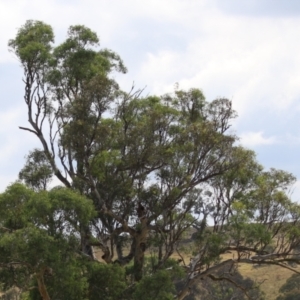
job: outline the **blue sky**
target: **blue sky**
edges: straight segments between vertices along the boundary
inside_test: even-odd
[[[70,25],[83,24],[91,28],[99,34],[102,47],[110,48],[121,55],[130,72],[117,78],[123,88],[128,90],[134,81],[137,88],[146,88],[146,93],[162,94],[173,90],[174,85],[177,81],[181,88],[201,88],[209,101],[219,97],[228,97],[232,102],[239,115],[232,128],[241,138],[241,144],[256,151],[259,162],[267,168],[271,167],[283,169],[296,175],[299,180],[295,186],[292,199],[300,201],[300,47],[300,0],[264,0],[151,0],[147,1],[129,0],[114,0],[110,1],[98,0],[57,1],[53,0],[0,0],[0,91],[1,99],[0,122],[0,191],[17,178],[17,174],[24,164],[24,157],[30,149],[40,146],[38,142],[30,133],[19,131],[18,126],[26,124],[26,110],[23,100],[22,70],[13,54],[8,52],[7,42],[28,19],[41,20],[53,26],[58,44],[63,40]]]

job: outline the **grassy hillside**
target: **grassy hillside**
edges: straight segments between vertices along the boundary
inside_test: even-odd
[[[276,266],[263,266],[255,267],[252,265],[247,264],[239,265],[239,271],[244,277],[248,277],[258,283],[261,283],[261,290],[266,294],[266,299],[271,300],[275,300],[278,295],[280,287],[286,282],[286,280],[294,274],[294,272],[284,268]]]
[[[280,288],[286,281],[290,277],[295,273],[292,271],[281,267],[269,265],[263,265],[239,264],[238,270],[242,275],[244,277],[249,277],[255,282],[260,285],[261,290],[265,293],[267,300],[275,300],[279,293]],[[193,248],[193,242],[191,238],[186,238],[183,243],[185,248]],[[191,255],[187,253],[182,252],[181,254],[186,264],[190,262]],[[221,257],[225,260],[232,258],[233,254],[226,254]],[[100,249],[96,249],[96,254],[100,261],[102,253]],[[179,254],[175,253],[171,256],[176,259],[180,259]],[[124,255],[128,252],[129,249],[124,249]],[[147,249],[148,255],[150,255],[151,250]]]
[[[258,265],[244,264],[238,264],[238,270],[242,275],[244,277],[248,277],[258,284],[259,284],[261,289],[265,294],[267,300],[275,300],[279,293],[280,288],[286,281],[290,277],[295,273],[284,268],[278,266],[266,265],[262,265],[256,266]],[[222,257],[224,260],[232,258],[232,254],[227,254]],[[185,255],[185,260],[187,264],[190,259],[190,255]],[[174,257],[179,258],[175,253]]]

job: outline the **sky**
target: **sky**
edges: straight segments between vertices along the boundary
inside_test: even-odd
[[[62,42],[70,25],[82,24],[97,32],[100,38],[101,47],[112,49],[122,57],[129,72],[116,78],[122,88],[129,91],[134,82],[135,88],[145,88],[145,93],[159,95],[172,92],[176,83],[183,89],[200,88],[209,102],[221,96],[230,99],[239,117],[234,121],[232,129],[239,137],[242,145],[255,151],[259,162],[267,169],[272,167],[293,173],[298,179],[293,188],[292,200],[300,202],[300,29],[300,0],[150,0],[146,1],[130,0],[0,0],[0,94],[1,98],[0,121],[0,192],[16,179],[29,151],[36,147],[40,147],[38,140],[28,132],[20,131],[17,126],[27,125],[26,108],[23,98],[22,70],[17,59],[8,49],[8,40],[15,37],[18,29],[29,19],[42,21],[52,26],[56,36],[56,44]]]

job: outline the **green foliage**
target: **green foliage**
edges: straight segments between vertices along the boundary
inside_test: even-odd
[[[50,164],[46,157],[45,152],[38,149],[33,149],[27,157],[27,161],[26,161],[25,165],[19,173],[19,179],[23,180],[25,184],[34,189],[35,190],[46,190],[53,176],[53,172]]]
[[[175,290],[174,285],[171,279],[170,273],[166,270],[160,270],[152,275],[145,276],[141,281],[137,283],[135,290],[133,294],[133,299],[136,300],[144,299],[145,300],[169,300],[174,299],[174,294]]]
[[[15,230],[24,228],[28,222],[28,217],[26,212],[24,209],[33,194],[32,190],[19,183],[14,184],[7,187],[6,192],[0,195],[0,224],[5,227],[9,230]]]
[[[54,40],[54,35],[51,26],[39,21],[28,20],[19,30],[17,34],[16,38],[9,41],[9,46],[16,54],[20,59],[23,65],[27,68],[32,68],[35,70],[37,70],[46,63],[50,56],[51,44]]]
[[[107,300],[117,300],[122,299],[122,294],[126,288],[125,275],[125,270],[117,264],[113,264],[109,265],[93,263],[88,265],[87,272],[89,286],[88,293],[88,300],[96,300],[100,299]]]
[[[221,251],[220,251],[224,245],[225,239],[226,241],[226,236],[219,234],[213,233],[208,236],[207,241],[208,248],[207,249],[207,255],[203,261],[203,263],[208,264],[213,263],[211,262],[216,262],[220,261],[220,257]]]
[[[160,269],[164,269],[168,270],[169,274],[172,279],[172,280],[179,279],[183,277],[184,277],[185,273],[182,267],[179,265],[178,260],[171,258],[169,258],[161,264],[159,265],[159,260],[157,256],[158,255],[153,255],[145,257],[144,271],[144,275],[151,275],[158,271],[158,265]],[[130,268],[127,269],[127,274],[130,274],[134,271]]]
[[[19,183],[15,183],[8,187],[5,192],[0,195],[0,205],[2,214],[0,214],[0,262],[1,266],[0,273],[1,280],[4,284],[4,290],[16,284],[26,290],[38,285],[32,278],[42,275],[49,294],[54,299],[82,299],[87,289],[87,279],[83,275],[85,271],[84,262],[78,254],[79,246],[78,234],[81,226],[86,225],[95,214],[92,202],[75,192],[68,189],[59,187],[48,191],[35,192]],[[33,299],[40,299],[35,288],[30,294]]]
[[[184,293],[192,279],[192,274],[205,277],[218,267],[222,254],[228,251],[236,252],[239,261],[248,262],[259,259],[260,264],[268,259],[286,259],[300,243],[299,221],[300,217],[300,206],[289,201],[288,191],[295,178],[292,174],[279,170],[265,171],[256,161],[254,152],[236,145],[237,138],[229,129],[236,114],[230,101],[224,98],[206,101],[202,91],[196,88],[185,90],[176,89],[173,94],[143,96],[142,91],[122,92],[113,76],[114,71],[125,73],[126,69],[120,57],[111,50],[100,48],[97,34],[83,25],[70,26],[66,40],[56,47],[52,46],[54,35],[50,26],[39,21],[28,21],[19,30],[15,38],[9,41],[9,46],[19,59],[24,70],[25,96],[29,127],[20,127],[38,138],[43,148],[30,153],[19,177],[28,187],[15,182],[0,197],[0,272],[7,289],[16,281],[26,290],[38,286],[38,291],[46,299],[80,299],[97,298],[116,299],[121,297],[140,299],[172,299],[175,293],[173,282],[181,275],[180,266],[169,259],[190,227],[196,228],[198,237],[195,256],[185,270],[188,274]],[[99,246],[107,263],[117,262],[122,266],[128,265],[127,274],[133,274],[131,287],[123,294],[125,275],[119,265],[107,266],[89,263],[87,258],[94,259],[92,245]],[[48,184],[53,175],[65,186],[47,190]],[[157,256],[150,262],[145,257],[146,248],[151,246]],[[128,243],[129,254],[124,255],[124,234]],[[211,217],[214,227],[208,228],[207,221]],[[230,286],[225,294],[232,295]],[[30,291],[32,298],[37,289]],[[107,285],[102,278],[109,279]]]
[[[270,231],[268,231],[267,227],[262,224],[250,224],[248,223],[244,225],[244,233],[246,241],[245,241],[248,245],[252,245],[255,243],[260,243],[263,245],[270,245],[272,242],[272,235]]]
[[[50,272],[46,273],[44,277],[46,287],[51,299],[59,299],[82,300],[89,299],[87,297],[88,289],[88,285],[87,276],[85,276],[85,263],[77,258],[72,256],[65,253],[63,255],[57,256],[52,269],[51,267]],[[32,281],[28,295],[28,300],[40,300],[41,296],[38,289],[36,281]]]

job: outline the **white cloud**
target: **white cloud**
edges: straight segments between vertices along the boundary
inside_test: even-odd
[[[292,107],[296,102],[300,93],[300,80],[298,68],[300,61],[300,34],[298,30],[300,23],[300,19],[279,19],[246,17],[242,18],[225,15],[217,11],[210,11],[210,13],[198,16],[198,20],[191,17],[184,26],[189,29],[193,23],[195,27],[194,33],[183,51],[161,51],[154,53],[149,53],[146,60],[137,72],[144,81],[154,83],[156,92],[167,92],[178,81],[181,87],[185,88],[194,87],[201,87],[210,100],[221,95],[233,100],[233,106],[238,112],[240,116],[259,110],[286,110]]]
[[[240,136],[240,140],[242,145],[246,147],[252,147],[265,145],[269,145],[277,143],[277,141],[276,137],[264,137],[262,131],[258,132],[250,132],[242,133]]]
[[[7,175],[0,175],[0,193],[4,192],[5,190],[8,186],[9,185],[16,181],[17,177],[18,176],[12,176],[5,174]]]
[[[300,180],[297,180],[293,186],[291,190],[291,199],[294,201],[299,203],[300,205]]]
[[[9,179],[9,183],[13,177],[13,180],[17,179],[17,175],[20,170],[24,164],[24,156],[28,153],[29,149],[33,149],[38,143],[35,137],[31,133],[20,130],[18,126],[22,125],[27,124],[26,119],[26,111],[24,107],[20,106],[17,106],[12,109],[6,110],[0,113],[0,133],[1,137],[0,152],[0,170],[1,174],[6,174],[5,176]],[[13,172],[16,175],[12,177]]]
[[[49,189],[51,189],[58,186],[64,186],[61,182],[57,177],[53,177],[53,178],[49,185]]]
[[[21,109],[15,108],[12,109],[0,112],[0,133],[5,132],[7,132],[7,128],[16,123],[17,121],[21,117],[22,113]]]
[[[58,40],[62,40],[66,35],[67,28],[71,25],[78,24],[83,24],[98,32],[105,45],[109,47],[114,40],[124,36],[130,38],[142,35],[139,23],[146,20],[149,24],[159,22],[166,24],[171,23],[184,23],[190,16],[203,8],[207,0],[186,2],[178,0],[169,0],[163,1],[155,0],[147,2],[136,0],[131,0],[123,1],[117,0],[113,1],[97,0],[75,1],[42,0],[38,1],[24,0],[0,0],[0,62],[8,61],[12,62],[15,61],[15,57],[7,52],[7,44],[8,40],[14,37],[17,29],[25,23],[27,19],[41,20],[53,26]]]
[[[65,1],[65,2],[45,0],[35,2],[29,1],[13,1],[1,0],[0,5],[0,41],[0,62],[15,59],[7,50],[7,40],[15,35],[17,27],[21,26],[27,19],[40,19],[52,25],[59,40],[64,38],[69,25],[77,23],[85,24],[98,32],[104,45],[112,48],[119,37],[126,37],[129,43],[144,37],[143,29],[159,23],[162,32],[170,32],[186,38],[186,43],[178,50],[163,49],[158,45],[146,55],[144,61],[137,61],[128,81],[138,80],[142,88],[147,84],[149,92],[162,93],[172,90],[175,82],[179,82],[182,88],[201,87],[209,99],[219,96],[224,96],[233,99],[233,105],[240,115],[259,109],[286,109],[295,103],[300,92],[300,79],[298,69],[300,61],[300,35],[299,30],[300,20],[296,18],[257,18],[253,16],[244,17],[233,15],[227,15],[208,1],[160,1],[156,0],[146,3],[135,0],[110,2],[90,0],[86,1]],[[139,50],[132,49],[132,56]],[[161,32],[153,32],[153,36],[161,34]],[[172,39],[167,34],[164,39]]]
[[[15,36],[17,28],[23,25],[27,19],[38,19],[52,25],[59,43],[64,39],[69,25],[84,24],[99,33],[102,46],[108,47],[131,59],[132,63],[128,75],[122,77],[120,82],[130,86],[134,80],[138,88],[147,86],[146,93],[155,93],[160,94],[173,91],[174,83],[178,82],[181,88],[200,87],[209,100],[222,96],[233,100],[233,106],[240,114],[234,127],[239,128],[239,122],[243,123],[242,145],[252,147],[262,145],[279,144],[278,140],[264,128],[253,128],[253,123],[245,124],[244,120],[264,119],[266,112],[274,111],[278,114],[286,116],[285,131],[275,134],[284,138],[288,146],[298,140],[294,129],[299,125],[288,124],[290,113],[299,110],[300,82],[299,68],[300,62],[300,18],[283,16],[271,17],[266,14],[257,18],[255,14],[244,15],[228,13],[210,0],[155,0],[146,2],[136,0],[120,1],[88,0],[84,1],[76,0],[42,0],[38,1],[22,0],[0,0],[0,62],[17,63],[16,58],[7,51],[7,41]],[[26,125],[26,110],[22,108],[0,113],[0,131],[2,143],[0,147],[0,163],[6,166],[8,161],[16,157],[22,160],[28,149],[35,147],[38,143],[34,136],[19,130],[16,125]],[[24,89],[20,78],[15,78],[16,89]],[[268,121],[270,129],[277,119]],[[8,101],[15,102],[13,93]],[[292,133],[293,139],[288,138],[288,131]]]

